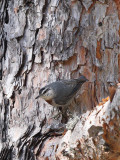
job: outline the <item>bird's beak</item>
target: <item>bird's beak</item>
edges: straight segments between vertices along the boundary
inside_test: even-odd
[[[35,99],[37,99],[41,96],[39,94]]]

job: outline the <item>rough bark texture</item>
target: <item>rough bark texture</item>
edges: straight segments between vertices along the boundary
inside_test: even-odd
[[[1,0],[0,3],[0,131],[0,160],[43,160],[105,160],[120,160],[120,116],[119,112],[120,108],[120,88],[119,85],[111,103],[108,99],[98,105],[101,100],[109,95],[108,85],[111,83],[117,84],[120,80],[120,45],[119,41],[120,27],[120,4],[119,0],[61,0]],[[90,80],[83,85],[76,97],[76,104],[80,111],[79,116],[79,120],[74,129],[70,130],[64,131],[64,126],[61,122],[61,116],[56,121],[53,117],[58,111],[41,99],[35,100],[40,88],[49,83],[61,79],[78,78],[81,74]]]

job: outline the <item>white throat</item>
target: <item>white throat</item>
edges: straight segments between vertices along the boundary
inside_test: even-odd
[[[41,99],[42,98],[45,100],[52,100],[54,97],[54,93],[52,89],[48,90],[44,95],[41,95]]]

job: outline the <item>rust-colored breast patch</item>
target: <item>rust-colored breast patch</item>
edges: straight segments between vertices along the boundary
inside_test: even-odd
[[[47,103],[51,105],[52,105],[52,100],[46,100]]]

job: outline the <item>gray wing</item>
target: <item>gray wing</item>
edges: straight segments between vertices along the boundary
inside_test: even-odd
[[[75,95],[80,88],[82,84],[77,80],[75,79],[71,80],[65,80],[59,81],[59,86],[61,87],[57,90],[57,94],[55,98],[54,99],[56,104],[61,105],[67,105],[69,102]]]

